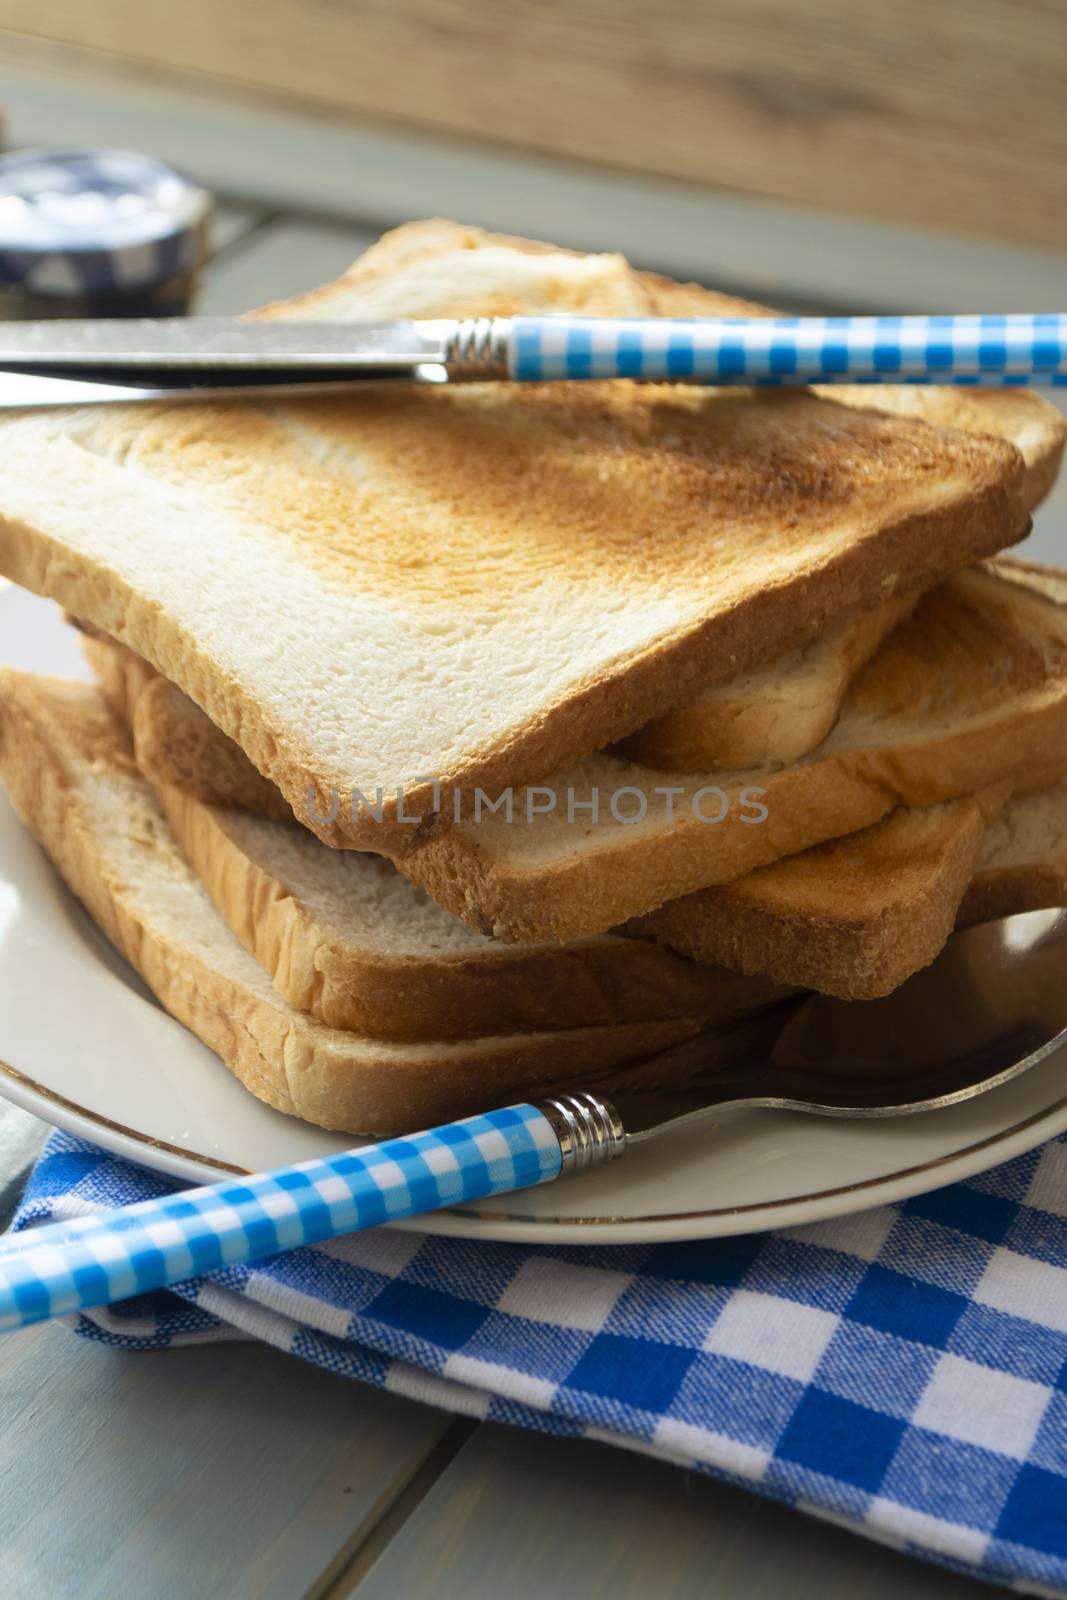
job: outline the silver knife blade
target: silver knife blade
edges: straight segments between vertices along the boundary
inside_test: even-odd
[[[264,382],[261,374],[249,374],[242,383],[239,371],[215,382],[193,381],[175,382],[165,387],[153,382],[128,383],[68,377],[46,376],[0,369],[0,410],[73,406],[179,402],[232,399],[264,399],[272,401],[288,397],[343,395],[353,396],[396,386],[398,382],[431,383],[448,382],[444,367],[426,363],[410,370],[401,368],[390,374],[337,379],[315,373],[303,380],[293,375],[280,381]]]
[[[447,320],[400,320],[376,322],[250,321],[224,317],[166,319],[65,319],[0,323],[0,368],[52,372],[58,369],[129,370],[137,368],[182,372],[217,371],[277,372],[292,369],[326,368],[336,373],[408,373],[418,365],[444,363],[447,339],[457,324]]]

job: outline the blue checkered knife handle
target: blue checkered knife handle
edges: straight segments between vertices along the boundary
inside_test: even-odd
[[[564,1096],[540,1105],[520,1104],[402,1138],[246,1178],[237,1178],[9,1237],[0,1251],[0,1329],[8,1329],[112,1302],[208,1273],[395,1220],[538,1184],[623,1152],[625,1138],[613,1108],[593,1096]]]
[[[1034,314],[674,319],[569,317],[514,317],[506,327],[509,376],[523,381],[628,378],[657,381],[678,380],[709,384],[793,385],[811,383],[917,383],[1007,385],[1047,384],[1067,386],[1067,314]]]

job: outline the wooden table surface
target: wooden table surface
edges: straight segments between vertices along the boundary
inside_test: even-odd
[[[189,0],[168,8],[164,27],[155,7],[122,0],[3,0],[0,23],[8,29],[278,94],[353,116],[383,116],[433,135],[463,135],[607,165],[883,218],[1067,248],[1067,223],[1062,202],[1067,135],[1061,108],[1067,91],[1067,9],[1056,0],[970,0],[964,5],[930,5],[927,0],[803,0],[802,5],[765,0],[657,0],[536,0],[364,0],[358,5],[322,0]]]
[[[645,1456],[471,1422],[333,1377],[265,1347],[243,1343],[130,1355],[45,1325],[0,1340],[0,1579],[5,1600],[138,1594],[148,1600],[327,1597],[527,1600],[571,1593],[584,1599],[772,1597],[885,1600],[908,1587],[918,1600],[945,1600],[992,1591],[876,1546],[850,1533]],[[988,310],[1055,305],[1064,261],[1040,252],[981,251],[930,235],[884,241],[885,231],[813,216],[800,234],[786,209],[716,197],[673,196],[574,171],[559,173],[554,215],[544,167],[411,144],[235,103],[213,101],[189,85],[150,92],[136,82],[114,82],[66,59],[11,65],[2,82],[12,143],[123,143],[165,154],[206,177],[224,197],[200,310],[228,313],[333,277],[389,222],[438,210],[514,229],[525,202],[529,232],[595,248],[620,243],[645,266],[691,273],[701,239],[718,270],[704,276],[784,305],[910,308],[958,305],[961,280],[986,286]],[[6,1225],[28,1166],[48,1130],[34,1118],[0,1102],[0,1226]],[[1041,513],[1032,549],[1043,559],[1067,560],[1067,492],[1061,490]],[[294,205],[294,149],[302,160],[309,208]],[[657,219],[652,232],[635,227],[635,205]],[[590,195],[601,199],[591,224]]]

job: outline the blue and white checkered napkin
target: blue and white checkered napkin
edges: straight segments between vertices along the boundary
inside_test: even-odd
[[[1067,1595],[1067,1136],[982,1176],[905,1203],[799,1229],[714,1241],[619,1247],[535,1247],[457,1240],[380,1229],[221,1273],[76,1320],[80,1334],[138,1350],[231,1337],[258,1337],[331,1371],[463,1413],[566,1435],[589,1435],[710,1472],[955,1569],[1037,1593]],[[156,1196],[174,1184],[57,1131],[32,1175],[14,1226],[21,1228]]]

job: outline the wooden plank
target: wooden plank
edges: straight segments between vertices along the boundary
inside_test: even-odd
[[[288,1600],[323,1589],[447,1434],[447,1416],[328,1374],[264,1346],[242,1342],[137,1355],[83,1342],[64,1329],[45,1325],[0,1340],[0,1562],[4,1599],[97,1600],[128,1594],[170,1600],[217,1595],[232,1600]]]
[[[919,1600],[976,1600],[973,1582],[910,1559],[839,1528],[667,1464],[590,1442],[555,1439],[484,1424],[464,1447],[368,1573],[359,1556],[330,1592],[329,1600],[355,1595],[361,1600],[441,1600],[441,1596],[463,1596],[463,1600],[540,1600],[543,1596],[572,1595],[587,1600],[749,1600],[786,1596],[791,1600],[894,1600],[906,1591]]]
[[[641,180],[586,167],[367,127],[355,127],[206,86],[202,78],[170,78],[85,51],[0,35],[9,139],[20,144],[133,144],[180,163],[223,194],[384,227],[419,216],[443,215],[588,250],[620,249],[638,264],[727,288],[785,307],[851,310],[1045,310],[1059,303],[1067,276],[1067,254],[990,243],[980,249],[940,231],[892,227],[670,182]]]
[[[820,0],[790,7],[771,0],[663,0],[655,7],[623,0],[606,12],[601,0],[499,0],[489,13],[481,0],[372,0],[341,8],[332,0],[184,0],[161,29],[154,9],[123,0],[6,0],[3,19],[10,29],[302,97],[314,103],[639,171],[738,189],[856,213],[1047,245],[1067,245],[1061,171],[1067,154],[1067,12],[1058,0],[1030,0],[1022,23],[1013,0],[972,0],[965,6]]]
[[[195,308],[198,313],[223,315],[241,311],[315,286],[338,276],[376,238],[376,231],[323,222],[283,220],[264,225],[243,239],[209,268]]]

